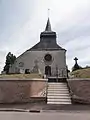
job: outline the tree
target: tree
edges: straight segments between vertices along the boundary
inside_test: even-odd
[[[11,52],[9,52],[6,57],[6,62],[5,63],[4,70],[6,73],[7,75],[9,73],[9,69],[12,64],[14,64],[15,59],[16,61],[16,55],[15,57],[12,53],[11,55]]]

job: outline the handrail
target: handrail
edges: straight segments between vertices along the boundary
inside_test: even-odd
[[[46,102],[47,104],[47,100],[48,88],[48,80],[46,83]]]

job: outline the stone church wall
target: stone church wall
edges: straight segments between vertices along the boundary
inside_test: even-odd
[[[13,74],[14,73],[18,72],[18,70],[23,69],[21,70],[25,71],[25,69],[29,69],[30,71],[31,72],[32,72],[34,67],[37,66],[40,72],[44,75],[45,71],[45,66],[49,65],[50,67],[51,65],[51,70],[54,75],[56,72],[56,66],[58,69],[58,73],[60,77],[63,73],[63,76],[66,76],[66,61],[65,50],[56,50],[54,51],[28,51],[26,52],[22,55],[17,58],[15,63],[10,70]],[[44,60],[44,56],[47,54],[51,54],[52,58],[52,61],[51,62],[47,62]]]

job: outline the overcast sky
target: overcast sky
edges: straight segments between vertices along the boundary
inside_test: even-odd
[[[50,10],[50,19],[52,27],[52,30],[57,32],[57,41],[59,45],[67,50],[67,64],[70,70],[74,64],[74,57],[78,57],[79,61],[79,65],[83,66],[90,65],[90,53],[89,55],[90,47],[90,0],[0,0],[0,71],[2,70],[5,62],[5,58],[8,52],[11,51],[14,55],[18,56],[38,42],[39,42],[40,32],[44,31],[46,23],[48,16],[48,7]]]

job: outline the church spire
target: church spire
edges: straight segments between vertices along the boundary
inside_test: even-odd
[[[51,26],[49,18],[48,18],[46,26],[45,31],[49,31],[47,32],[52,31],[51,28]]]

